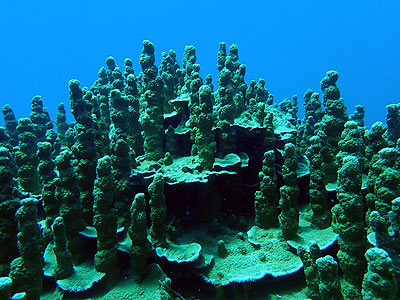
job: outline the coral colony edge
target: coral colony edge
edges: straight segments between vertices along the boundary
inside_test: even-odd
[[[275,103],[263,80],[244,82],[246,66],[239,61],[238,45],[219,44],[217,88],[210,75],[200,78],[195,46],[186,46],[182,66],[178,63],[175,52],[163,53],[160,66],[155,66],[155,47],[146,39],[140,59],[141,71],[136,77],[130,58],[126,59],[123,71],[110,56],[98,73],[98,78],[90,88],[81,88],[78,80],[69,80],[71,113],[76,121],[67,124],[64,104],[59,104],[54,126],[40,96],[32,98],[30,117],[16,120],[10,104],[2,108],[5,124],[0,130],[0,299],[242,299],[399,299],[400,257],[400,104],[389,105],[385,124],[377,122],[369,129],[363,125],[364,109],[360,104],[349,117],[337,84],[339,73],[329,70],[320,82],[323,95],[308,89],[304,94],[305,114],[304,119],[298,119],[298,96]]]

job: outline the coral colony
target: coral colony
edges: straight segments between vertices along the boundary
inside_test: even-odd
[[[298,119],[298,96],[275,103],[263,80],[245,82],[246,66],[239,61],[238,45],[219,44],[217,86],[209,74],[204,80],[199,74],[195,46],[186,46],[181,67],[173,50],[162,54],[160,67],[155,66],[155,47],[146,39],[140,59],[141,73],[135,76],[131,59],[126,59],[123,72],[109,56],[91,88],[81,88],[78,79],[69,82],[71,112],[76,121],[67,124],[64,104],[59,104],[54,126],[40,96],[33,97],[30,117],[17,120],[10,105],[2,107],[5,127],[0,127],[0,299],[313,299],[399,299],[400,259],[400,104],[389,105],[385,124],[377,122],[369,129],[363,125],[364,109],[360,104],[349,117],[337,84],[339,73],[330,70],[321,81],[322,103],[319,93],[308,90],[304,93],[305,117]]]

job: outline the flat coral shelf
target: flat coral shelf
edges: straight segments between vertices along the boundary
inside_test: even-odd
[[[68,278],[56,281],[57,286],[62,290],[68,292],[75,293],[82,292],[88,290],[92,287],[94,283],[99,282],[105,275],[104,273],[98,272],[95,269],[92,262],[84,262],[79,265],[74,267],[75,272]],[[44,271],[44,275],[50,277],[56,277],[56,272],[55,272],[57,265],[56,258],[53,250],[54,246],[51,242],[46,248],[44,256],[45,265],[43,269]]]
[[[167,243],[167,247],[163,248],[164,247],[157,247],[156,252],[157,256],[161,257],[165,257],[168,261],[180,263],[185,262],[192,262],[196,260],[200,255],[201,247],[199,244],[195,243],[178,245],[168,241]]]
[[[232,153],[224,157],[226,158],[215,160],[214,166],[221,170],[215,170],[209,171],[205,170],[201,170],[200,165],[197,161],[197,157],[194,156],[174,158],[172,165],[162,165],[157,171],[162,173],[167,184],[172,185],[187,183],[204,183],[208,182],[209,177],[221,174],[236,174],[236,172],[228,169],[237,166],[247,166],[248,159],[245,154],[241,154],[241,156]],[[155,171],[152,167],[156,163],[145,161],[134,171],[138,174],[142,175],[145,179],[149,179],[153,176]]]
[[[110,290],[102,294],[92,298],[93,299],[106,300],[127,299],[143,300],[158,299],[162,299],[162,290],[159,283],[166,279],[166,275],[157,264],[153,264],[149,266],[149,271],[147,275],[143,280],[139,282],[135,282],[129,279],[120,282]]]

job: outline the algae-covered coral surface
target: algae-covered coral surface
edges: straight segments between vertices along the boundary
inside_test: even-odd
[[[152,42],[145,40],[140,58],[141,72],[135,71],[129,57],[120,68],[112,57],[107,57],[92,87],[82,87],[77,79],[69,80],[70,104],[74,122],[67,122],[65,105],[60,103],[54,122],[39,95],[32,98],[31,115],[17,120],[10,104],[3,107],[5,127],[0,127],[0,299],[219,299],[399,299],[400,261],[400,104],[388,105],[386,123],[375,122],[370,129],[363,125],[364,108],[359,104],[349,116],[338,85],[340,73],[330,70],[320,76],[322,95],[309,89],[304,92],[304,118],[298,118],[299,97],[295,95],[276,103],[264,79],[245,81],[246,67],[239,59],[239,47],[221,42],[217,50],[219,78],[201,77],[194,46],[185,46],[182,62],[178,62],[175,50],[162,53],[160,66],[155,65],[157,52]]]

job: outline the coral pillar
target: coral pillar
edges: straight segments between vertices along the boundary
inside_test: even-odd
[[[98,238],[97,243],[98,250],[95,256],[95,267],[97,271],[106,273],[110,277],[114,279],[117,275],[118,267],[116,243],[117,243],[117,215],[116,210],[112,208],[113,198],[113,189],[112,162],[110,156],[105,156],[100,159],[99,158],[96,170],[97,176],[95,181],[95,185],[93,193],[94,197],[94,225],[96,229]]]
[[[71,164],[71,159],[72,153],[66,149],[56,157],[56,166],[59,174],[56,189],[56,197],[60,205],[60,214],[64,221],[67,241],[67,245],[68,249],[71,253],[74,263],[78,264],[83,261],[85,254],[83,250],[83,242],[82,238],[78,233],[85,228],[85,223],[82,212],[82,206],[80,200],[80,193],[75,172]]]
[[[129,236],[132,242],[130,253],[131,276],[134,280],[143,278],[146,273],[147,269],[147,262],[150,255],[150,247],[149,243],[147,239],[146,218],[146,202],[144,193],[138,193],[135,197],[130,210],[131,216],[131,224],[129,228]]]
[[[154,47],[150,41],[146,40],[143,43],[143,53],[140,58],[140,62],[143,74],[142,80],[143,88],[143,92],[141,100],[142,111],[141,122],[143,128],[145,156],[147,160],[159,160],[164,156],[163,149],[164,127],[163,128],[164,98],[164,84],[160,76],[157,76],[158,70],[154,63],[155,62]]]
[[[328,210],[327,193],[324,182],[325,175],[322,151],[321,137],[317,136],[313,136],[310,140],[310,145],[307,149],[306,154],[309,159],[310,163],[310,190],[309,190],[311,206],[313,211],[312,223],[319,228],[326,228],[330,226],[331,222],[331,215]]]
[[[285,161],[282,169],[282,173],[285,184],[284,186],[280,188],[280,199],[281,213],[279,216],[279,220],[282,230],[282,234],[285,239],[290,239],[297,235],[297,232],[299,228],[299,211],[297,205],[297,201],[299,194],[299,189],[296,182],[297,178],[296,169],[297,171],[297,163],[295,155],[295,146],[290,143],[285,145],[284,154]]]
[[[364,254],[368,262],[368,270],[364,277],[362,287],[362,295],[363,299],[390,300],[396,299],[397,286],[398,286],[394,273],[394,267],[393,262],[389,255],[385,250],[378,248],[371,248]]]
[[[37,154],[37,142],[32,121],[28,118],[23,118],[18,121],[17,129],[19,140],[18,150],[16,151],[14,156],[18,167],[18,173],[19,181],[20,185],[25,191],[35,193],[39,193],[41,188],[39,181],[39,175],[37,169],[39,161]]]
[[[95,179],[97,156],[95,141],[96,131],[92,117],[91,104],[84,98],[83,93],[79,86],[81,84],[76,80],[70,80],[69,83],[71,106],[71,111],[77,123],[74,125],[75,142],[71,149],[78,162],[76,169],[78,183],[80,190],[80,198],[83,209],[83,215],[86,225],[91,225],[93,216],[93,183]]]
[[[341,293],[341,289],[340,282],[338,276],[338,266],[337,262],[333,258],[333,257],[328,255],[328,256],[323,257],[316,260],[316,264],[318,269],[318,273],[320,280],[319,289],[320,295],[322,300],[342,300],[343,298]]]
[[[340,267],[344,274],[343,291],[343,296],[347,299],[361,299],[361,285],[364,272],[366,268],[366,262],[363,255],[366,249],[366,244],[365,231],[363,219],[363,204],[361,194],[361,172],[360,165],[357,158],[353,156],[348,156],[343,159],[343,165],[338,171],[338,180],[339,184],[337,196],[339,203],[332,208],[332,222],[335,232],[339,234],[338,241],[340,250],[337,255]]]
[[[52,224],[52,228],[54,243],[54,251],[57,261],[57,267],[56,271],[57,279],[62,279],[66,278],[70,276],[74,273],[74,268],[72,262],[71,254],[68,250],[66,245],[66,241],[64,221],[61,217],[57,217]]]
[[[15,216],[17,220],[20,232],[18,234],[18,244],[19,252],[21,256],[15,259],[11,264],[9,275],[13,282],[13,290],[16,292],[26,292],[28,300],[34,300],[39,299],[42,291],[42,268],[43,264],[41,238],[40,230],[37,221],[37,200],[32,198],[28,198],[21,201],[22,206],[18,210]]]
[[[278,200],[276,183],[275,162],[275,157],[274,152],[275,151],[271,150],[264,153],[263,165],[262,170],[259,174],[260,184],[260,191],[255,192],[255,225],[261,228],[267,229],[268,228],[275,225],[278,225],[278,215],[277,210]]]
[[[149,203],[150,205],[151,213],[150,217],[152,221],[150,231],[150,235],[153,245],[157,246],[161,246],[165,245],[166,241],[166,227],[165,225],[166,209],[164,191],[164,180],[162,174],[156,174],[153,179],[153,182],[148,186],[148,191],[150,195],[150,199]]]

